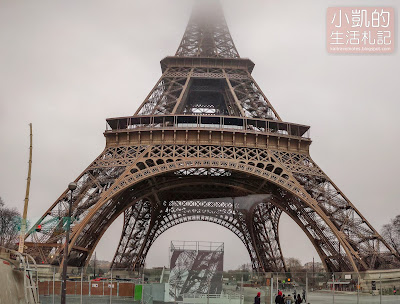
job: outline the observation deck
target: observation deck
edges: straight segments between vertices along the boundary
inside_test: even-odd
[[[164,73],[167,68],[176,67],[204,68],[209,68],[232,69],[240,69],[248,71],[251,74],[253,70],[255,65],[250,59],[244,58],[221,58],[199,57],[185,57],[169,56],[160,61],[162,72]]]
[[[104,132],[107,142],[107,146],[126,144],[201,144],[224,145],[240,145],[254,147],[273,148],[278,149],[282,147],[291,150],[301,152],[308,152],[308,148],[311,143],[309,126],[273,120],[228,116],[202,115],[142,115],[107,119],[106,131]]]

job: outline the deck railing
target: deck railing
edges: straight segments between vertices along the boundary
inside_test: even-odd
[[[269,134],[310,139],[309,129],[310,130],[309,126],[272,120],[238,117],[206,115],[155,115],[153,116],[133,116],[107,119],[106,132],[114,132],[156,129],[198,129],[227,130],[232,130]]]

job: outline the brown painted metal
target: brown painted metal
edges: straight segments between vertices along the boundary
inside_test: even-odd
[[[190,221],[207,221],[221,225],[236,234],[247,248],[254,269],[261,271],[281,271],[286,269],[279,239],[278,224],[282,213],[288,214],[299,226],[311,241],[328,271],[353,271],[388,268],[399,265],[400,258],[348,199],[319,167],[314,163],[309,154],[310,139],[308,126],[283,122],[251,75],[254,65],[249,59],[241,59],[232,40],[220,7],[211,9],[205,20],[195,9],[176,55],[161,60],[163,74],[134,116],[107,119],[106,148],[76,180],[78,187],[74,192],[73,221],[69,251],[69,264],[75,266],[85,266],[103,234],[117,217],[124,214],[124,224],[120,242],[113,260],[113,267],[126,267],[137,269],[143,266],[148,252],[157,237],[173,226]],[[62,218],[67,213],[68,199],[66,190],[38,221],[43,227],[41,232],[29,231],[29,253],[46,262],[61,264],[64,237]]]

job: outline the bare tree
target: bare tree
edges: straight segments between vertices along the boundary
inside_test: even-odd
[[[249,263],[245,264],[242,264],[238,266],[237,270],[243,271],[247,272],[252,271],[252,265]]]
[[[285,261],[286,266],[288,271],[291,272],[300,272],[304,271],[304,268],[301,263],[299,259],[293,258],[286,258]]]
[[[17,247],[17,243],[20,223],[21,219],[20,213],[15,209],[11,209],[6,207],[4,201],[0,198],[0,246],[1,246],[13,249]]]
[[[400,214],[393,219],[391,220],[389,224],[384,225],[382,229],[382,236],[393,248],[399,255],[400,253]]]

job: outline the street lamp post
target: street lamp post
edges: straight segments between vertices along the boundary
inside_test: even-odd
[[[66,304],[66,278],[67,272],[68,256],[69,234],[70,228],[70,224],[72,209],[73,191],[77,188],[77,184],[75,182],[71,182],[68,186],[68,188],[70,191],[70,198],[68,215],[66,225],[66,234],[64,250],[64,259],[63,263],[62,280],[61,302],[61,304]]]

